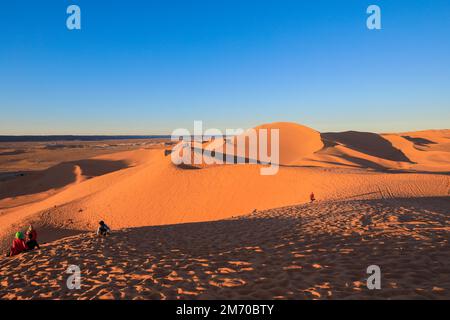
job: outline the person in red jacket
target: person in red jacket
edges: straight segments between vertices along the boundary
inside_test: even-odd
[[[37,239],[37,233],[35,229],[34,229],[32,225],[30,225],[26,233],[26,238],[32,240],[36,241]],[[31,233],[31,238],[30,236]]]
[[[8,256],[13,256],[21,253],[27,250],[27,247],[24,238],[24,234],[20,231],[16,233],[15,238],[13,241],[13,243]]]
[[[315,201],[316,200],[313,191],[310,195],[310,201],[311,203]]]

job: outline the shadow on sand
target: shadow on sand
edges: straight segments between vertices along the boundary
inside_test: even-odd
[[[406,162],[411,162],[407,156],[403,152],[396,148],[387,140],[378,134],[366,132],[348,131],[347,132],[331,133],[321,133],[322,139],[328,141],[329,144],[333,142],[342,144],[356,151],[384,159],[393,161]]]
[[[113,232],[109,238],[99,239],[91,233],[63,239],[45,247],[39,252],[26,253],[17,260],[0,261],[6,283],[11,283],[8,287],[0,288],[0,296],[12,290],[20,297],[30,297],[49,294],[64,299],[84,298],[149,299],[281,299],[402,298],[406,297],[429,298],[448,298],[449,282],[446,276],[450,270],[448,264],[448,233],[444,229],[450,204],[447,198],[418,198],[416,199],[370,200],[319,203],[274,209],[231,220],[148,227],[131,228]],[[82,290],[66,290],[64,280],[54,281],[69,264],[79,265],[83,273]],[[368,290],[365,285],[367,267],[374,264],[379,265],[382,271],[383,290]],[[22,271],[27,272],[28,283],[13,282],[13,277]],[[434,286],[444,288],[443,293],[434,293]]]

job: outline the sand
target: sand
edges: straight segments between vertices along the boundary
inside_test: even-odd
[[[251,131],[247,131],[242,134],[235,137],[226,142],[220,139],[206,146],[205,149],[210,150],[214,150],[218,145],[222,144],[223,151],[226,155],[232,152],[240,159],[250,159],[264,163],[268,160],[260,158],[260,152],[261,144],[267,148],[265,155],[270,156],[272,152],[272,141],[273,129],[278,130],[279,144],[279,160],[277,163],[281,165],[289,165],[313,153],[322,149],[324,145],[319,132],[305,126],[294,123],[282,122],[276,122],[255,127]],[[257,154],[252,154],[249,149],[250,141],[253,141],[254,151]],[[239,146],[245,142],[245,148]],[[263,136],[266,140],[261,141]]]
[[[0,260],[1,274],[5,277],[0,288],[0,297],[56,298],[98,298],[104,295],[110,298],[249,298],[370,298],[433,298],[448,297],[448,266],[439,264],[448,252],[450,169],[450,130],[433,130],[417,132],[379,134],[362,132],[322,133],[293,123],[273,123],[256,128],[280,129],[281,167],[275,176],[261,176],[261,164],[175,166],[171,161],[166,143],[149,146],[144,142],[121,149],[107,147],[98,153],[83,147],[51,150],[34,146],[14,149],[11,145],[3,146],[0,163],[4,172],[0,184],[0,248],[4,250],[10,245],[13,234],[31,223],[38,229],[40,242],[48,242],[42,250],[14,258]],[[377,295],[362,288],[360,283],[371,256],[378,254],[384,265],[396,270],[390,279],[403,289],[388,287]],[[61,286],[62,272],[71,257],[91,268],[86,281],[92,281],[90,291],[82,293],[49,292]],[[305,265],[287,264],[292,255],[283,249],[276,251],[274,246],[302,249],[309,246],[320,248]],[[115,232],[111,239],[102,242],[91,235],[99,220],[105,220]],[[218,268],[212,269],[193,263],[191,271],[182,257],[196,260],[199,256]],[[130,289],[112,286],[105,263]],[[253,272],[243,265],[233,266],[221,260],[220,251],[231,261],[252,263]],[[166,271],[190,285],[166,284]],[[429,263],[436,263],[436,282],[427,273]],[[149,279],[150,265],[142,275],[138,269],[151,262],[156,267]],[[264,287],[256,285],[265,272],[276,279],[262,281]],[[319,202],[310,206],[306,204],[312,190]],[[350,245],[352,254],[332,250]],[[265,248],[264,262],[259,260],[259,249],[241,248]],[[197,276],[204,290],[193,288]],[[411,250],[407,257],[400,255],[401,250]],[[261,288],[278,288],[265,293]],[[360,291],[351,286],[357,280]],[[40,284],[38,293],[31,283]],[[427,274],[427,278],[420,278],[419,272]],[[338,263],[327,267],[333,259]],[[52,162],[51,152],[57,152]],[[409,269],[406,262],[415,264]],[[203,276],[195,275],[197,269]]]
[[[5,299],[405,299],[450,299],[450,267],[447,262],[450,251],[448,243],[450,200],[443,198],[422,198],[416,199],[329,201],[274,209],[232,219],[209,222],[125,229],[115,232],[108,239],[97,238],[90,232],[44,245],[42,249],[0,262],[0,298]],[[380,266],[382,274],[382,290],[368,290],[366,286],[366,267],[374,264]],[[67,275],[65,271],[71,263],[81,267],[81,290],[69,290],[66,286]]]

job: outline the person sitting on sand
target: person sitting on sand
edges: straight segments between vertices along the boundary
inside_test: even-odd
[[[37,233],[35,229],[34,229],[32,225],[30,225],[26,233],[26,238],[28,239],[35,240],[36,242],[37,238]],[[31,238],[30,236],[31,234]]]
[[[97,230],[97,236],[106,236],[106,235],[110,234],[111,230],[110,229],[104,222],[105,221],[100,221],[99,224],[99,226]]]
[[[24,238],[24,235],[21,231],[17,232],[16,231],[15,238],[13,241],[12,246],[7,256],[12,256],[17,255],[27,250],[27,249]]]
[[[27,250],[34,250],[35,248],[40,249],[39,245],[35,238],[33,240],[33,234],[31,233],[27,233],[28,235],[28,239],[25,244],[26,244]]]
[[[313,191],[310,195],[310,201],[311,203],[315,201],[316,200]]]

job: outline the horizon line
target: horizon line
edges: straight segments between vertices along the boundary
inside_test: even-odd
[[[143,137],[141,138],[150,137],[169,137],[173,135],[168,133],[146,134],[120,133],[116,134],[90,133],[86,134],[82,133],[66,134],[53,133],[49,134],[44,133],[22,134],[6,134],[0,133],[0,138],[13,137],[138,137],[136,138]],[[396,131],[386,131],[382,132],[378,131],[366,131],[356,130],[330,131],[321,131],[310,128],[320,133],[333,133],[356,132],[361,132],[381,134],[400,133],[416,132],[429,131],[443,131],[450,130],[450,128],[437,128],[419,129]]]

